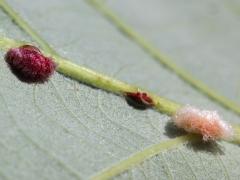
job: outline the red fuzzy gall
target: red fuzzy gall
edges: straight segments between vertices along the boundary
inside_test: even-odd
[[[7,52],[5,56],[5,60],[7,63],[11,71],[16,75],[18,79],[24,82],[31,83],[43,83],[48,80],[51,75],[53,74],[56,67],[56,65],[51,58],[47,57],[44,56],[39,49],[31,45],[24,45],[17,48],[12,48]]]
[[[138,109],[145,109],[149,107],[152,107],[154,104],[152,99],[147,93],[143,92],[127,92],[126,95],[126,99],[128,103]]]

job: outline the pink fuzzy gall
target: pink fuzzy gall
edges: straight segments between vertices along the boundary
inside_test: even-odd
[[[175,125],[179,128],[181,128],[188,132],[193,133],[200,134],[203,136],[203,140],[206,141],[216,140],[223,139],[230,139],[233,135],[233,131],[232,127],[222,120],[216,111],[199,110],[199,109],[187,105],[176,112],[172,119],[173,119]]]
[[[7,63],[11,71],[16,75],[18,79],[24,82],[31,83],[43,83],[48,80],[51,75],[53,74],[56,67],[56,65],[51,58],[47,57],[46,57],[41,53],[39,49],[31,45],[23,45],[23,46],[16,48],[12,48],[7,52],[5,56],[5,60]]]

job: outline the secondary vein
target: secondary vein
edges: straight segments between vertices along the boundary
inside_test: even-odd
[[[109,8],[104,4],[104,2],[97,0],[85,0],[96,9],[113,24],[117,28],[127,37],[133,41],[137,44],[145,51],[160,63],[180,77],[183,80],[197,90],[222,106],[234,112],[239,115],[240,115],[240,105],[226,97],[220,94],[215,90],[214,90],[201,81],[195,78],[188,72],[184,69],[175,64],[169,57],[162,53],[151,43],[147,41],[144,37],[139,34],[127,24],[123,21]]]

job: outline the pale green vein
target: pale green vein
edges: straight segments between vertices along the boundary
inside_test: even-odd
[[[81,66],[76,65],[72,63],[57,55],[53,49],[19,16],[17,14],[4,0],[0,0],[0,5],[18,25],[32,37],[41,47],[48,54],[53,56],[58,64],[58,68],[57,71],[65,75],[80,81],[111,92],[118,94],[122,94],[126,92],[144,91],[144,90],[117,80],[107,76]],[[171,115],[180,107],[180,105],[166,99],[150,93],[149,94],[153,99],[155,104],[155,108],[161,112]],[[94,0],[89,0],[97,7],[98,7],[110,17],[120,22],[121,27],[126,27],[124,29],[128,30],[128,26],[121,22],[119,18],[112,13],[111,11],[101,4]],[[24,42],[15,41],[7,38],[0,38],[0,45],[2,49],[6,50],[7,48],[14,47],[18,46]],[[167,60],[165,64],[178,69],[178,67],[171,63],[169,65]],[[236,111],[236,112],[240,112],[240,108],[234,106]],[[137,39],[141,38],[137,34]],[[131,30],[126,32],[132,32]],[[154,47],[149,49],[155,49]],[[187,76],[190,78],[192,76]],[[213,94],[216,92],[212,92]],[[155,52],[154,50],[151,51]],[[135,33],[132,34],[135,35]],[[145,40],[142,41],[145,42]]]
[[[133,151],[129,149],[129,147],[122,146],[117,143],[116,142],[111,139],[113,138],[106,137],[96,132],[95,133],[98,137],[102,137],[101,138],[106,140],[108,142],[113,144],[118,148],[125,151],[126,152]],[[97,122],[96,120],[87,113],[84,111],[83,111],[80,113],[87,117],[87,119],[94,120],[92,121]],[[77,94],[75,96],[79,104],[82,104]],[[81,106],[80,109],[82,109]],[[111,153],[110,153],[111,155],[113,154]]]
[[[234,137],[231,141],[231,143],[236,144],[240,144],[240,126],[238,125],[232,125],[234,130]]]
[[[129,180],[133,180],[133,174],[131,170],[130,175],[128,175],[129,179]]]
[[[167,173],[166,171],[166,173],[169,179],[169,180],[173,180],[173,178],[174,180],[173,175],[169,166],[168,162],[166,161],[164,153],[162,155],[162,159],[166,166]]]
[[[175,72],[181,77],[194,86],[206,94],[210,97],[226,107],[232,110],[238,114],[240,114],[240,107],[233,102],[226,98],[218,94],[214,91],[210,89],[204,84],[192,78],[192,76],[177,66],[170,60],[159,52],[155,47],[145,41],[141,36],[136,33],[124,23],[107,8],[101,3],[95,0],[87,0],[87,2],[90,2],[110,19],[118,25],[118,27],[132,38],[146,49],[149,53]],[[136,87],[130,86],[125,83],[118,81],[103,75],[99,78],[95,72],[85,68],[83,66],[80,72],[80,65],[77,69],[75,64],[73,64],[67,61],[61,61],[61,64],[58,69],[59,72],[81,81],[88,83],[90,79],[95,81],[94,85],[90,83],[88,84],[116,93],[121,94],[124,92],[128,91],[130,92],[138,90]],[[19,15],[3,0],[0,0],[0,5],[9,15],[17,24],[20,27],[27,33],[38,43],[45,52],[54,56],[61,60],[64,58],[59,57],[55,51],[49,46],[47,42],[42,39]],[[159,97],[153,95],[154,101],[156,99],[155,106],[160,112],[164,112],[168,114],[172,114],[179,106],[175,103],[164,102],[168,107],[160,105],[159,101],[164,101],[166,100]],[[88,75],[83,78],[83,73]],[[108,83],[111,81],[116,81],[113,83]],[[116,84],[113,87],[112,84]],[[123,86],[125,88],[119,88]],[[100,80],[97,82],[98,78]]]
[[[134,135],[148,142],[153,143],[153,141],[149,139],[148,139],[141,134],[136,132],[132,130],[127,127],[124,126],[120,123],[118,123],[113,120],[112,119],[104,110],[100,101],[101,101],[100,98],[100,93],[98,93],[97,98],[97,104],[100,111],[106,118],[107,120],[113,124],[114,124],[119,127],[126,130],[127,131],[132,135],[134,136]]]
[[[18,159],[17,160],[18,162],[22,161],[22,162],[24,161],[27,165],[29,167],[33,166],[33,165],[29,159],[25,159],[22,157],[20,155],[16,149],[13,149],[9,147],[2,142],[0,140],[0,144],[6,151],[7,152],[13,154],[15,154],[16,155]],[[43,179],[47,180],[47,178],[42,176],[42,173],[41,175],[39,174],[37,175]]]
[[[147,180],[147,175],[142,164],[138,164],[138,166],[136,166],[140,171],[142,174],[142,179]],[[131,177],[130,175],[131,179],[132,180],[134,180],[133,175],[133,171],[131,171],[133,170],[129,171],[128,175],[130,172]]]
[[[47,55],[52,56],[55,61],[58,65],[57,70],[58,72],[70,77],[74,79],[92,86],[111,92],[117,94],[122,95],[126,93],[127,92],[134,92],[138,91],[147,92],[149,96],[153,99],[154,104],[154,108],[160,112],[170,115],[171,115],[176,112],[176,110],[180,108],[182,106],[179,104],[174,102],[147,91],[143,89],[137,87],[118,80],[103,74],[101,74],[97,72],[87,68],[70,62],[70,61],[63,58],[59,56],[53,54],[53,55],[48,52],[46,52]],[[0,37],[0,49],[5,50],[6,50],[6,47],[17,47],[22,43],[5,37]]]
[[[64,99],[58,90],[58,89],[55,85],[53,81],[50,80],[49,82],[50,82],[52,86],[56,93],[55,93],[58,100],[60,101],[62,106],[64,107],[64,111],[68,112],[66,113],[68,114],[74,119],[75,119],[78,124],[86,129],[90,131],[90,129],[83,123],[81,121],[77,115],[69,108]]]
[[[185,163],[188,167],[188,168],[191,172],[193,176],[192,178],[196,180],[198,179],[196,174],[193,168],[189,163],[182,151],[180,148],[179,153],[182,157],[185,162]]]
[[[224,170],[224,174],[227,180],[231,180],[230,176],[228,172],[227,168],[224,163],[219,154],[218,153],[217,158],[219,162],[223,168]]]
[[[72,136],[81,140],[80,137],[79,137],[73,133],[72,133],[64,126],[57,121],[54,120],[47,115],[41,108],[38,104],[37,101],[36,90],[37,86],[34,86],[33,89],[33,102],[34,106],[38,112],[39,113],[44,116],[45,119],[47,119],[55,124],[55,125],[61,127],[64,132],[68,133]],[[83,142],[85,141],[80,141]]]
[[[57,71],[65,75],[77,80],[96,87],[121,95],[125,92],[129,92],[144,91],[144,90],[120,81],[81,66],[74,64],[59,56],[51,48],[32,28],[15,13],[13,9],[9,6],[2,0],[0,0],[0,5],[20,27],[28,33],[41,47],[47,55],[51,55],[55,60],[58,64]],[[105,170],[97,175],[92,178],[94,179],[107,179],[112,177],[151,157],[165,150],[176,147],[180,145],[189,141],[193,141],[200,140],[200,137],[190,134],[189,135],[178,137],[174,139],[163,142],[152,146],[134,154],[127,159],[120,162]],[[148,92],[153,99],[156,109],[161,112],[171,115],[179,108],[182,106],[171,101]],[[0,48],[5,50],[11,47],[19,46],[23,42],[19,42],[6,38],[0,38]],[[223,98],[216,95],[215,97],[215,92],[211,91],[207,91],[209,95],[213,94],[215,99],[221,99],[218,101],[239,114],[240,110],[236,108],[236,106],[230,103]],[[186,76],[185,71],[181,71],[176,67],[172,64],[167,61],[164,65],[171,67],[176,70],[179,75]],[[149,48],[153,56],[156,56],[154,49]],[[200,88],[207,89],[206,87],[200,84]],[[190,79],[186,79],[191,82],[191,76],[189,76]],[[73,172],[74,175],[78,175],[77,173]],[[239,141],[235,142],[235,143],[239,143]],[[66,164],[62,164],[63,166]]]
[[[53,86],[53,87],[55,90],[57,97],[63,106],[66,112],[68,112],[69,115],[74,119],[75,119],[78,124],[83,127],[90,132],[94,134],[98,137],[100,137],[113,144],[117,145],[117,143],[116,143],[110,138],[108,138],[102,135],[98,132],[90,129],[88,126],[81,122],[81,121],[75,113],[69,108],[65,102],[65,101],[59,92],[55,85],[52,81],[50,81]],[[118,147],[120,147],[119,145]]]
[[[58,56],[54,55],[53,56],[58,65],[58,71],[72,78],[99,88],[101,88],[114,93],[120,94],[124,92],[140,90],[140,89],[130,85],[107,76],[81,66],[72,63]],[[140,152],[134,155],[126,160],[121,162],[115,166],[111,167],[98,176],[95,177],[96,179],[104,177],[110,177],[118,174],[144,160],[157,154],[162,151],[166,149],[175,147],[179,145],[188,141],[193,141],[199,138],[193,135],[186,135],[188,136],[183,136],[166,142],[155,145]],[[172,115],[178,108],[182,106],[169,100],[163,98],[151,93],[148,94],[152,97],[158,111],[171,115]],[[13,47],[19,46],[20,42],[13,43],[16,41],[6,38],[0,38],[0,45],[0,49],[6,49],[5,45],[9,47],[8,41]],[[236,132],[234,140],[231,142],[239,144],[240,142],[240,129],[238,126],[234,126]],[[6,42],[2,44],[1,42]]]
[[[35,107],[39,112],[41,114],[47,119],[51,121],[56,125],[60,127],[63,131],[69,134],[76,139],[83,145],[84,144],[89,146],[90,147],[94,148],[98,150],[100,150],[100,145],[98,144],[94,144],[94,145],[90,143],[87,140],[86,142],[86,138],[83,138],[75,133],[71,132],[70,130],[60,123],[54,119],[54,120],[45,113],[37,103],[36,92],[36,86],[34,86],[33,91],[33,103]],[[112,153],[108,152],[103,152],[105,153],[109,156],[112,156]],[[98,137],[98,134],[97,135]]]
[[[192,141],[192,142],[200,140],[199,136],[191,135],[187,135],[185,136],[178,137],[174,139],[173,139],[163,142],[156,144],[145,149],[141,151],[134,154],[126,159],[121,161],[116,164],[111,166],[111,167],[106,169],[92,177],[91,179],[94,180],[100,180],[109,179],[127,170],[132,167],[137,165],[145,160],[154,156],[160,153],[169,149],[171,149],[188,142],[188,141]]]
[[[152,157],[170,149],[172,149],[184,144],[190,141],[191,142],[196,142],[201,140],[201,138],[200,137],[193,134],[187,134],[189,135],[182,136],[162,142],[158,144],[153,145],[136,153],[125,159],[115,164],[110,167],[103,170],[91,178],[93,180],[106,180],[118,175],[123,172],[127,170]],[[232,141],[228,141],[230,142],[238,144],[240,143],[239,141],[240,135],[240,134],[237,133],[240,132],[240,127],[235,125],[234,126],[235,138],[238,139],[238,142]],[[196,180],[198,178],[197,177],[193,170],[194,169],[190,169],[193,174]]]
[[[196,152],[196,155],[199,157],[201,165],[203,168],[205,173],[205,177],[210,180],[214,180],[213,179],[210,173],[207,173],[207,170],[203,162],[203,160],[201,156],[201,154],[200,156],[198,152]]]
[[[9,151],[9,149],[7,145],[5,145],[1,140],[0,143],[1,149],[3,148],[6,150],[4,151]],[[0,169],[0,178],[1,176],[0,180],[2,178],[3,179],[7,179],[5,180],[9,179]]]
[[[105,90],[114,93],[122,95],[125,92],[146,91],[144,90],[123,82],[112,78],[108,76],[98,73],[90,69],[77,65],[66,60],[61,57],[54,55],[52,55],[57,63],[58,63],[58,67],[57,71],[58,71],[63,74],[72,78],[88,84]],[[159,96],[150,92],[148,92],[150,96],[151,96],[155,104],[155,108],[160,112],[170,115],[174,114],[175,113],[177,109],[181,107],[181,105],[169,100]],[[21,42],[10,39],[5,37],[3,38],[0,37],[0,49],[5,50],[8,48],[13,47],[17,47],[22,44],[27,42]],[[235,138],[233,142],[239,143],[239,139]],[[236,137],[238,137],[240,133],[235,129],[238,132]]]
[[[214,90],[212,89],[202,82],[196,79],[188,72],[182,68],[178,66],[168,57],[160,52],[159,51],[153,44],[149,42],[136,32],[116,15],[103,2],[98,0],[85,0],[98,10],[114,25],[124,34],[135,42],[154,58],[159,62],[169,69],[176,73],[178,76],[202,93],[206,95],[211,99],[218,103],[224,107],[231,110],[239,115],[240,115],[240,105],[237,104],[226,97],[223,96]]]
[[[57,120],[55,118],[53,119],[43,111],[39,105],[38,106],[36,95],[36,86],[34,86],[33,91],[33,103],[38,112],[43,115],[45,119],[47,119],[53,123],[57,126],[61,128],[64,132],[70,135],[79,141],[79,143],[83,145],[84,144],[96,149],[100,149],[98,148],[100,147],[95,144],[94,145],[90,144],[87,140],[86,142],[86,138],[83,138],[78,135],[77,134],[72,132],[67,128],[63,125]],[[108,155],[112,155],[110,154],[108,153]]]
[[[54,160],[61,168],[65,170],[73,177],[77,179],[81,179],[81,175],[74,169],[66,164],[65,162],[60,159],[54,154],[40,145],[36,142],[27,134],[26,133],[18,124],[18,123],[13,115],[12,115],[7,103],[5,100],[5,99],[1,93],[0,91],[0,97],[2,101],[2,102],[5,106],[10,118],[17,128],[17,129],[25,138],[26,139],[33,145],[34,145],[36,149],[38,149],[43,152]]]
[[[20,27],[27,33],[40,45],[42,49],[52,54],[56,54],[56,52],[50,47],[48,43],[47,43],[31,28],[16,12],[7,4],[5,0],[0,0],[0,5],[3,10],[13,19],[16,24]]]

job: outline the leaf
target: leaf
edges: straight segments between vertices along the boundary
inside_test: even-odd
[[[125,159],[155,144],[160,144],[167,141],[172,141],[176,135],[176,131],[165,127],[170,117],[152,110],[140,111],[128,106],[124,99],[101,90],[92,88],[56,73],[49,83],[42,85],[30,85],[19,82],[10,72],[3,59],[5,52],[1,51],[0,72],[1,83],[0,94],[0,126],[1,130],[0,151],[0,175],[6,179],[87,179],[96,175]],[[130,83],[142,86],[154,92],[184,104],[189,103],[207,109],[217,109],[225,119],[233,123],[239,123],[239,117],[211,101],[179,78],[174,74],[158,64],[132,41],[117,31],[115,27],[84,1],[35,1],[25,0],[20,2],[16,0],[8,0],[9,4],[45,39],[56,52],[78,64],[83,65]],[[177,148],[171,150],[167,149],[163,152],[126,171],[116,178],[125,179],[131,178],[140,179],[146,178],[156,179],[160,177],[164,179],[203,179],[207,177],[215,179],[237,179],[239,175],[239,146],[224,142],[218,142],[216,146],[189,142],[185,145],[179,144]],[[0,35],[22,40],[31,41],[31,37],[12,22],[10,17],[1,10],[0,15]],[[207,77],[211,78],[218,77],[209,73]],[[231,94],[232,89],[228,87],[227,95]],[[238,78],[234,73],[230,78]],[[195,63],[188,63],[191,68]],[[186,51],[191,47],[185,47]]]
[[[174,1],[162,1],[152,0],[144,2],[137,6],[135,0],[111,1],[106,2],[120,18],[128,24],[135,30],[151,41],[158,49],[170,55],[176,64],[183,67],[189,71],[193,76],[232,100],[240,104],[240,82],[239,80],[240,72],[238,68],[239,64],[238,46],[239,42],[238,33],[240,28],[238,19],[240,10],[240,3],[234,0],[224,1],[221,3],[205,0],[204,2]],[[212,76],[213,70],[216,76]],[[141,13],[146,11],[149,13]]]

